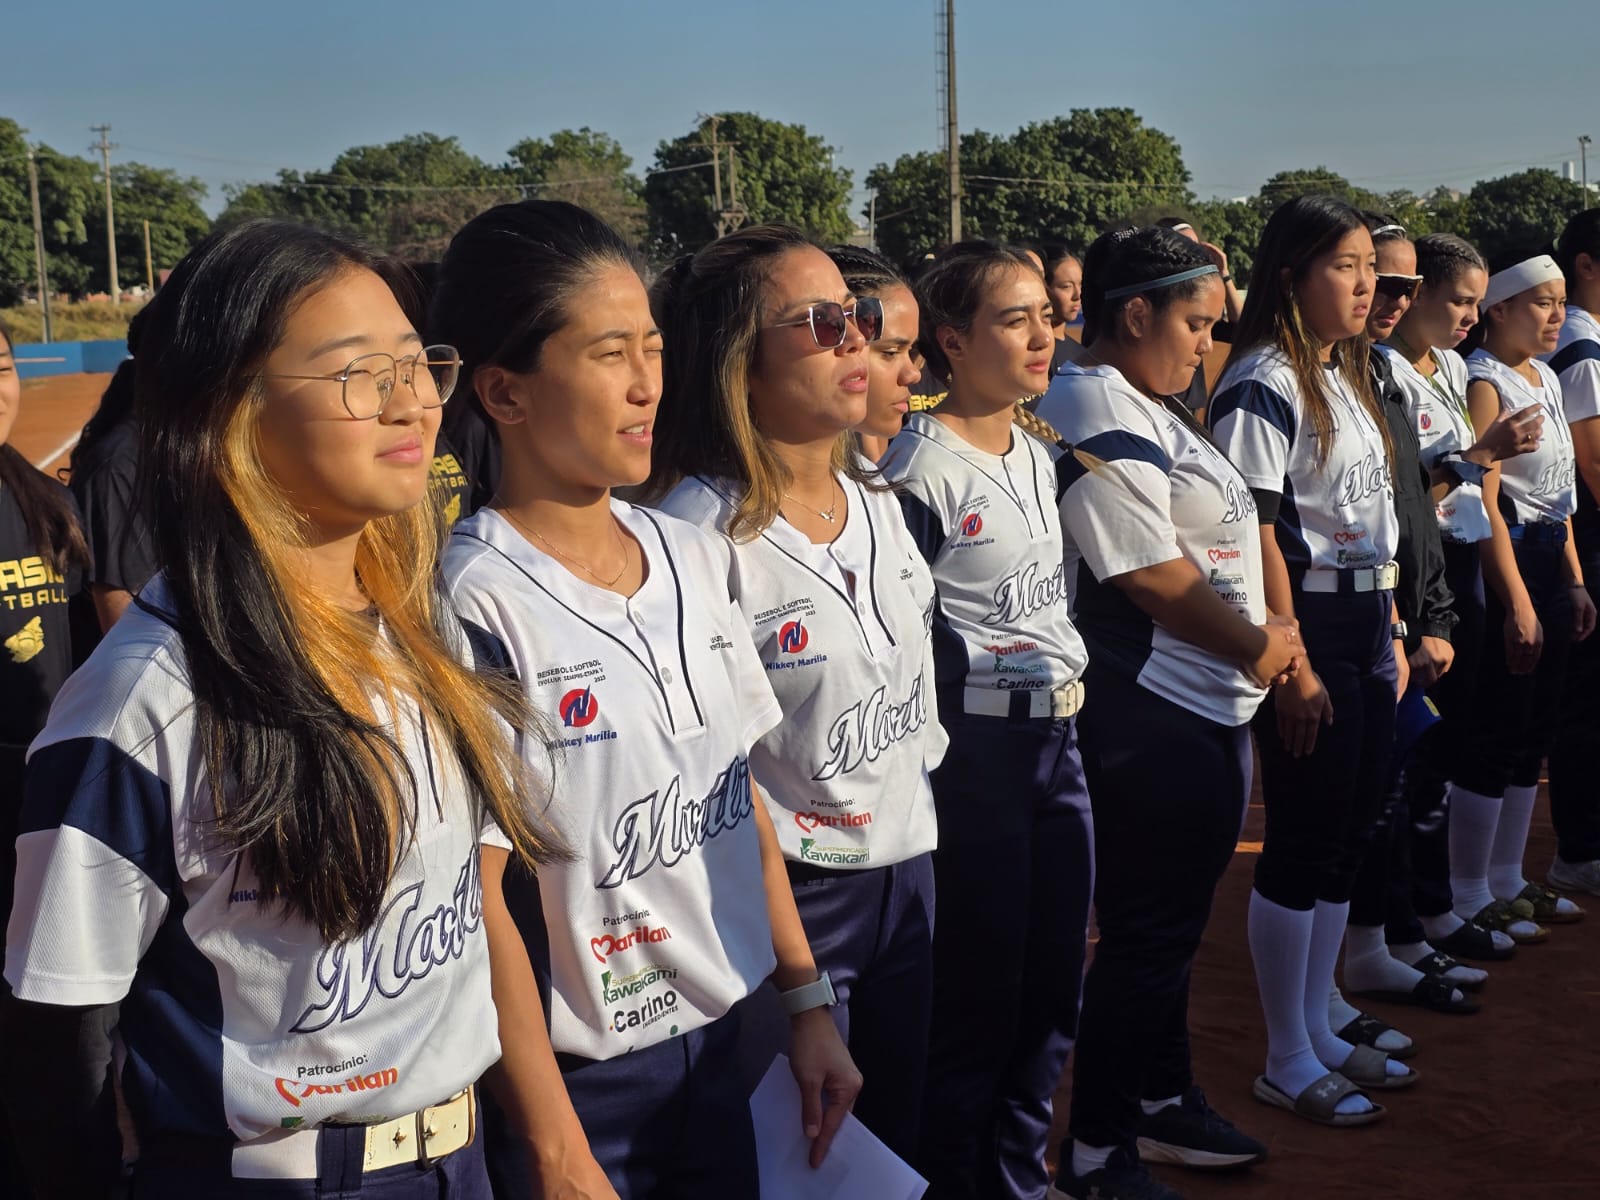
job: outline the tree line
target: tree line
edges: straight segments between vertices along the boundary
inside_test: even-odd
[[[663,263],[716,237],[720,212],[736,220],[788,222],[827,242],[843,241],[865,224],[886,256],[905,264],[941,245],[948,237],[948,182],[944,153],[921,150],[875,166],[864,179],[874,201],[859,211],[851,211],[852,173],[834,165],[834,148],[802,126],[735,111],[658,144],[652,166],[640,172],[613,137],[586,127],[519,141],[496,163],[467,152],[457,138],[426,133],[344,151],[324,170],[281,170],[274,181],[230,186],[217,224],[258,216],[286,217],[356,237],[375,249],[416,260],[437,259],[455,228],[490,205],[529,196],[569,199],[599,213]],[[1281,171],[1243,200],[1199,200],[1177,141],[1126,108],[1081,109],[1023,126],[1007,136],[976,130],[961,136],[964,236],[1083,247],[1115,222],[1181,214],[1228,252],[1234,273],[1247,283],[1251,256],[1271,209],[1297,193],[1327,193],[1393,216],[1415,235],[1440,229],[1461,233],[1489,254],[1553,236],[1580,205],[1579,189],[1550,170],[1534,169],[1479,183],[1466,193],[1371,192],[1322,167]],[[35,148],[51,287],[79,295],[107,287],[104,196],[97,163],[41,146]],[[111,168],[120,278],[126,284],[144,280],[143,222],[148,220],[155,268],[170,267],[214,225],[203,209],[206,186],[171,170],[126,161]],[[18,123],[0,117],[0,305],[33,290],[34,258],[25,143]]]

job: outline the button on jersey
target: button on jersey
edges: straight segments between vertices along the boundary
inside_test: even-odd
[[[947,740],[937,718],[931,645],[934,589],[930,572],[910,538],[893,495],[841,479],[846,499],[843,527],[833,544],[816,545],[780,517],[758,537],[732,546],[740,606],[785,718],[752,751],[752,763],[787,859],[837,869],[883,867],[933,849],[937,838],[929,771],[941,761]],[[708,531],[724,531],[736,507],[736,484],[690,477],[664,500],[662,508]]]
[[[902,487],[902,507],[913,538],[931,567],[939,598],[932,625],[935,663],[939,686],[1011,690],[1053,689],[1080,677],[1088,657],[1083,642],[1069,618],[1052,452],[1038,440],[1013,428],[1011,448],[1002,457],[985,453],[956,435],[929,413],[913,414],[880,463],[885,477]]]
[[[1095,663],[1135,681],[1153,693],[1221,725],[1236,726],[1250,720],[1265,695],[1236,664],[1172,633],[1139,607],[1110,578],[1181,558],[1194,565],[1220,598],[1251,624],[1263,624],[1266,614],[1256,504],[1243,478],[1211,442],[1156,402],[1143,397],[1112,367],[1086,369],[1069,364],[1057,376],[1037,410],[1078,453],[1063,455],[1057,462],[1067,578],[1074,619]]]
[[[419,788],[416,841],[401,858],[378,924],[347,943],[326,946],[313,926],[258,902],[255,876],[239,855],[215,839],[212,788],[195,741],[194,702],[177,630],[141,607],[131,607],[62,690],[32,751],[18,845],[16,904],[7,935],[6,979],[24,1000],[67,1007],[121,1003],[118,1033],[127,1053],[121,1083],[142,1131],[250,1139],[279,1128],[386,1120],[438,1102],[472,1083],[499,1055],[482,913],[476,818],[456,766],[430,754],[427,727],[413,707],[392,727]],[[141,592],[141,601],[166,609],[170,597],[159,575]]]
[[[1470,380],[1490,382],[1498,392],[1502,412],[1515,412],[1536,404],[1544,408],[1545,417],[1538,449],[1499,462],[1501,506],[1509,505],[1516,523],[1565,521],[1576,509],[1575,463],[1573,442],[1565,413],[1561,385],[1552,367],[1538,359],[1529,360],[1543,384],[1537,387],[1481,347],[1466,359]]]
[[[1281,351],[1268,347],[1254,351],[1225,371],[1208,412],[1216,441],[1252,489],[1282,496],[1275,529],[1279,547],[1290,570],[1364,568],[1392,561],[1398,542],[1398,525],[1382,433],[1342,370],[1327,368],[1324,378],[1333,416],[1333,442],[1324,461],[1319,462],[1316,431],[1307,413],[1296,375]]]
[[[548,943],[549,1008],[550,1036],[555,1050],[605,1060],[715,1021],[770,974],[774,963],[748,763],[750,748],[781,716],[729,590],[731,565],[725,546],[684,523],[613,500],[612,511],[642,547],[648,577],[631,598],[585,583],[531,544],[495,510],[484,508],[456,526],[443,562],[446,586],[463,616],[498,639],[536,709],[550,719],[559,753],[552,804],[547,814],[577,855],[575,862],[541,865],[535,893],[507,897],[524,935],[543,924]],[[530,765],[544,768],[544,747],[528,746]]]
[[[1477,441],[1466,398],[1468,380],[1466,363],[1454,350],[1434,348],[1431,352],[1437,369],[1431,377],[1423,375],[1399,353],[1388,346],[1377,346],[1376,351],[1385,354],[1395,380],[1406,397],[1407,407],[1417,433],[1422,464],[1431,471],[1447,455],[1468,449]],[[1480,484],[1457,481],[1435,504],[1441,537],[1448,542],[1473,543],[1489,537],[1490,530]]]

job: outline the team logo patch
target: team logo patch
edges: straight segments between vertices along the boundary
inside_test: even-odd
[[[13,662],[19,664],[29,662],[44,650],[45,643],[41,617],[35,616],[13,635],[4,641],[4,647],[10,654]]]
[[[980,513],[974,512],[963,517],[960,526],[962,536],[969,538],[975,537],[982,531],[983,521]]]
[[[809,635],[801,620],[786,622],[781,628],[779,634],[779,645],[781,652],[792,655],[802,653],[809,643]]]
[[[1419,424],[1421,429],[1425,431],[1430,430],[1432,426],[1431,416],[1425,412],[1419,415]]]
[[[592,723],[598,715],[598,700],[593,696],[592,687],[569,691],[563,696],[559,704],[559,711],[564,725],[570,728],[583,728]]]

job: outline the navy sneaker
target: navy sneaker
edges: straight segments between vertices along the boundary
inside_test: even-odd
[[[1191,1086],[1177,1105],[1171,1105],[1142,1119],[1137,1142],[1142,1161],[1205,1170],[1225,1170],[1245,1167],[1267,1157],[1267,1146],[1242,1132],[1207,1104],[1203,1091],[1197,1086]]]
[[[1161,1183],[1127,1151],[1121,1148],[1114,1149],[1105,1166],[1079,1176],[1073,1174],[1070,1138],[1062,1147],[1061,1164],[1055,1185],[1048,1192],[1048,1200],[1187,1200],[1184,1196]]]

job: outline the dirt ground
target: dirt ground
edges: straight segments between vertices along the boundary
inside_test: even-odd
[[[1163,1178],[1195,1200],[1353,1200],[1358,1197],[1400,1200],[1549,1200],[1600,1197],[1600,899],[1579,900],[1593,911],[1587,922],[1555,928],[1547,945],[1521,948],[1513,961],[1492,967],[1483,1010],[1474,1016],[1447,1016],[1387,1005],[1372,1010],[1416,1039],[1420,1051],[1411,1063],[1424,1077],[1413,1090],[1379,1095],[1390,1116],[1373,1127],[1337,1131],[1318,1127],[1254,1101],[1249,1086],[1265,1060],[1264,1035],[1244,933],[1246,905],[1263,814],[1253,805],[1239,851],[1222,885],[1194,978],[1191,1012],[1198,1080],[1215,1106],[1270,1146],[1271,1159],[1247,1174],[1209,1176],[1163,1169]],[[52,470],[97,403],[109,375],[82,375],[27,382],[12,440],[31,461]],[[1536,879],[1550,860],[1554,844],[1542,795],[1526,860]],[[1064,1086],[1056,1109],[1065,1114],[1068,1094]]]

